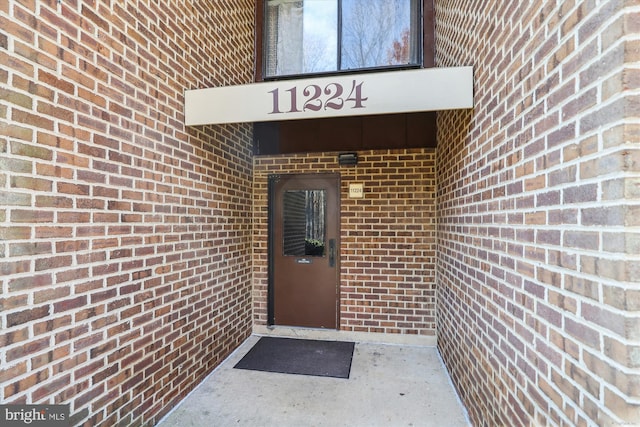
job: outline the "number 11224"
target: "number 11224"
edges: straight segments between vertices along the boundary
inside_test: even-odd
[[[299,89],[297,86],[281,91],[279,87],[269,92],[272,96],[272,111],[268,114],[275,114],[325,110],[329,109],[336,110],[340,110],[349,106],[346,104],[351,104],[351,108],[365,108],[364,103],[369,98],[363,97],[362,92],[363,81],[359,83],[353,80],[350,91],[346,98],[342,96],[345,94],[344,87],[339,83],[328,83],[323,89],[320,85],[312,84],[308,85],[302,89],[302,98],[299,102]],[[289,107],[289,109],[283,111],[281,108]],[[281,106],[281,101],[286,104]]]

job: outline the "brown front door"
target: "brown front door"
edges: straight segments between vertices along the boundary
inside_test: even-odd
[[[271,210],[270,243],[271,273],[270,296],[270,324],[281,325],[338,329],[339,285],[339,244],[340,224],[339,191],[340,183],[338,174],[297,174],[270,176],[270,206]]]

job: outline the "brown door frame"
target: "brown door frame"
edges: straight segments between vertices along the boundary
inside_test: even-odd
[[[340,183],[340,173],[296,173],[294,174],[273,174],[268,176],[268,281],[267,304],[267,320],[268,326],[272,326],[276,324],[275,319],[275,262],[274,241],[276,233],[274,231],[275,223],[278,219],[275,214],[276,211],[274,203],[279,203],[276,199],[276,186],[279,180],[283,177],[303,176],[335,177],[337,185],[336,207],[338,218],[335,239],[335,260],[336,280],[336,326],[338,330],[340,325],[340,233]]]

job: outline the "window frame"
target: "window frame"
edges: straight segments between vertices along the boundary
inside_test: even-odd
[[[418,46],[418,64],[384,66],[324,72],[299,74],[279,76],[265,76],[264,69],[265,65],[263,56],[265,48],[265,39],[264,35],[265,27],[265,13],[267,0],[256,0],[255,17],[255,40],[254,53],[255,57],[254,70],[256,82],[265,81],[271,81],[291,79],[303,77],[322,76],[387,71],[396,71],[404,69],[429,68],[434,66],[435,60],[435,30],[434,9],[433,0],[421,0],[421,11],[422,15],[421,24],[422,38],[419,33],[417,38],[422,40],[422,44]]]

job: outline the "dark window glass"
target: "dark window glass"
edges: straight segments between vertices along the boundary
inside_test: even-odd
[[[326,194],[325,190],[297,190],[285,192],[283,202],[284,213],[283,218],[283,247],[284,255],[295,256],[324,256],[325,250],[325,226]]]

